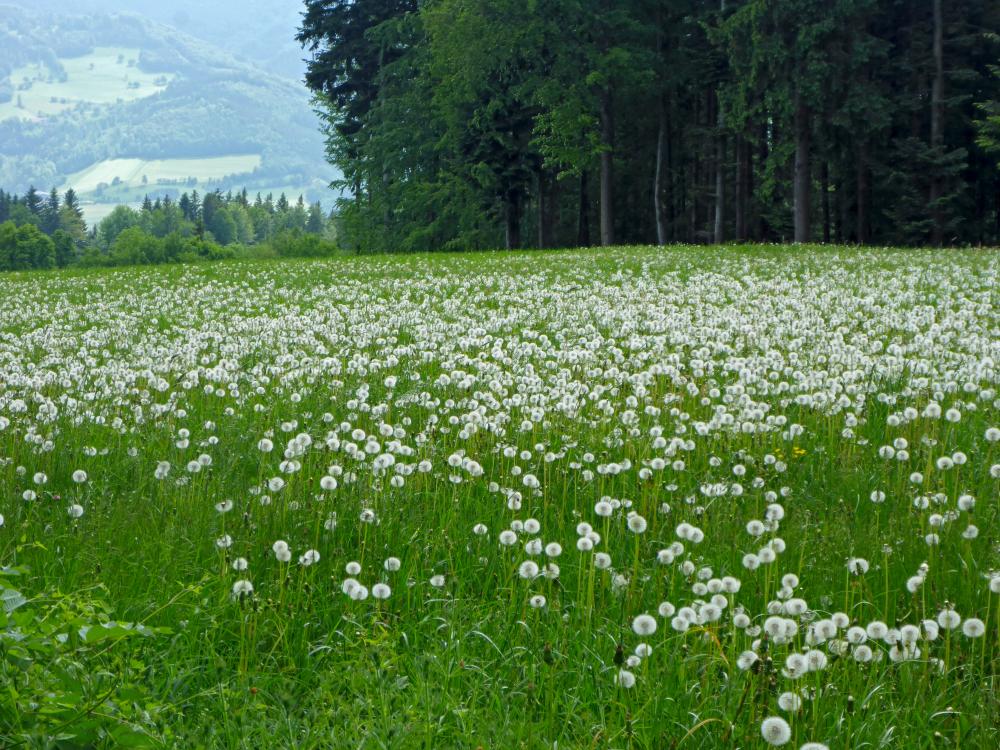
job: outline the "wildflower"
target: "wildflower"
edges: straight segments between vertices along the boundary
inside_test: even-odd
[[[630,689],[634,687],[636,683],[636,678],[634,673],[624,669],[620,669],[616,676],[616,684],[625,689]]]
[[[72,504],[67,508],[67,512],[69,516],[73,519],[79,519],[84,513],[84,509],[82,505],[76,504]]]
[[[759,661],[759,657],[756,652],[748,650],[742,652],[737,658],[737,667],[743,671],[749,670],[755,664]]]
[[[391,589],[386,583],[376,583],[371,590],[371,594],[375,599],[382,600],[388,599],[391,594]]]
[[[316,563],[320,560],[320,553],[314,549],[309,549],[299,557],[299,564],[304,567],[310,566]]]
[[[853,652],[853,658],[860,663],[867,663],[871,661],[874,655],[872,649],[867,645],[863,644],[856,647]]]
[[[787,712],[796,712],[801,708],[802,704],[801,698],[797,693],[786,691],[779,696],[777,701],[779,708]]]
[[[937,619],[938,623],[943,629],[952,630],[958,627],[962,619],[959,614],[952,609],[945,609],[938,613]]]
[[[642,614],[635,617],[632,624],[633,631],[638,635],[642,636],[651,635],[656,632],[657,628],[656,620],[651,616],[647,614]]]
[[[529,603],[532,608],[538,609],[543,608],[546,604],[546,597],[540,594],[532,596],[529,600]]]
[[[539,566],[534,561],[526,560],[519,565],[518,572],[519,575],[522,579],[531,580],[535,578],[539,575]]]
[[[78,469],[72,473],[72,479],[76,484],[81,484],[87,481],[88,476],[86,471]]]
[[[967,618],[962,625],[962,631],[965,636],[969,638],[980,638],[985,632],[985,625],[983,621],[977,618]]]
[[[232,596],[237,599],[240,599],[253,593],[254,587],[250,581],[241,579],[233,583],[232,590]]]
[[[780,746],[785,744],[791,740],[791,729],[788,723],[782,718],[776,716],[772,716],[763,720],[761,727],[761,733],[764,740],[769,744],[773,746]]]
[[[629,515],[627,522],[628,528],[634,533],[639,534],[644,533],[647,527],[647,522],[643,517],[636,514]]]

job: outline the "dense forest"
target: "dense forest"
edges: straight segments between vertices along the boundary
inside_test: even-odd
[[[0,271],[61,268],[74,265],[93,266],[138,265],[245,257],[291,256],[316,257],[335,253],[331,222],[318,203],[307,205],[301,196],[293,203],[284,195],[249,198],[246,189],[238,193],[183,193],[177,202],[166,196],[152,200],[148,196],[138,210],[122,204],[88,232],[75,191],[69,190],[62,196],[54,189],[46,196],[31,188],[22,198],[0,190]]]
[[[541,246],[660,242],[783,241],[937,245],[997,243],[1000,237],[1000,6],[995,0],[729,0],[307,0],[299,38],[309,53],[307,80],[325,111],[329,158],[344,174],[338,233],[345,246],[362,250]]]

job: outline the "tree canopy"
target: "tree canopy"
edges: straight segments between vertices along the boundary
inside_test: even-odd
[[[326,116],[329,159],[345,174],[339,210],[342,242],[359,250],[402,250],[669,241],[828,241],[892,244],[980,244],[1000,241],[1000,173],[998,167],[1000,79],[991,68],[1000,55],[1000,5],[984,0],[918,4],[873,0],[399,0],[307,0],[299,39],[309,53],[307,80]]]

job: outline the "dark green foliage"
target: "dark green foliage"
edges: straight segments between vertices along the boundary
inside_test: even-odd
[[[337,252],[331,219],[325,216],[319,204],[307,205],[301,196],[293,204],[284,194],[276,201],[269,195],[250,202],[245,190],[235,194],[210,193],[202,197],[196,192],[184,193],[176,203],[168,196],[145,199],[140,209],[119,205],[87,235],[75,193],[71,190],[61,199],[54,189],[43,203],[34,190],[23,198],[0,191],[0,251],[0,271],[61,268],[77,264],[88,266],[118,266],[218,260],[239,256],[254,257],[292,256],[301,257],[329,256]],[[29,204],[32,195],[37,208],[33,213]]]
[[[97,587],[91,587],[86,595],[27,595],[18,589],[26,571],[4,567],[0,572],[0,659],[0,679],[5,687],[0,693],[0,737],[12,743],[9,747],[163,747],[166,740],[158,723],[165,709],[151,699],[151,686],[145,678],[142,642],[170,634],[169,629],[112,620],[110,608],[93,594]]]
[[[603,242],[706,241],[721,237],[750,241],[827,241],[892,244],[976,244],[1000,242],[1000,81],[992,69],[1000,55],[1000,5],[984,0],[945,2],[938,22],[931,3],[901,3],[879,0],[433,0],[423,3],[364,0],[349,3],[309,0],[299,38],[312,54],[307,80],[325,108],[329,156],[346,176],[341,186],[351,193],[338,204],[341,244],[356,251],[584,244],[599,235]]]
[[[332,243],[315,234],[309,234],[296,230],[283,232],[272,239],[270,244],[274,252],[280,257],[326,257],[336,253],[336,246]]]
[[[48,269],[54,267],[56,262],[56,250],[53,241],[33,224],[27,223],[18,227],[12,220],[0,225],[0,271],[39,269]]]

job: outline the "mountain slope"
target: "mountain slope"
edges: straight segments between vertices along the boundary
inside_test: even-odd
[[[296,80],[269,73],[177,30],[134,15],[122,14],[78,17],[31,12],[9,6],[0,7],[0,187],[22,192],[30,185],[76,187],[70,178],[78,173],[107,174],[107,181],[79,186],[85,203],[104,204],[139,201],[144,193],[178,193],[183,189],[241,189],[306,193],[311,200],[331,200],[326,186],[335,174],[325,162],[322,136],[306,90]],[[141,173],[115,174],[116,165],[138,161],[149,166]]]

